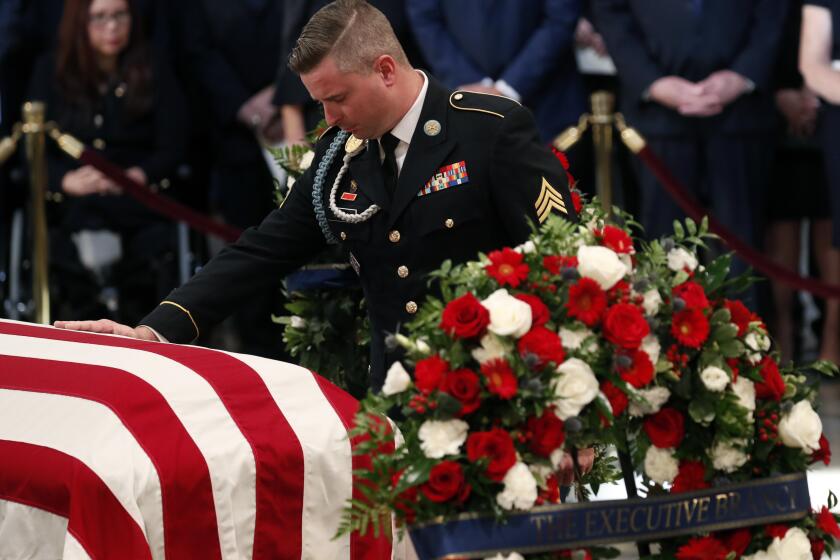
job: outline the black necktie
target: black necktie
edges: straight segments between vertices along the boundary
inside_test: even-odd
[[[398,171],[395,153],[395,149],[400,141],[397,137],[387,132],[380,140],[381,145],[384,153],[384,158],[382,166],[386,189],[389,193],[393,194],[396,190],[398,175]]]

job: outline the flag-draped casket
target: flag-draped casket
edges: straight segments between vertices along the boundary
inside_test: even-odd
[[[344,392],[312,372],[287,363],[189,346],[145,342],[121,337],[74,332],[18,322],[0,321],[0,558],[307,559],[389,558],[388,543],[355,537],[334,538],[344,504],[351,495],[354,459],[347,433],[358,404]]]

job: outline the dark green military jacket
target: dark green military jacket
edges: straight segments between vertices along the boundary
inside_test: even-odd
[[[335,204],[344,215],[360,214],[374,203],[381,208],[369,219],[360,223],[346,223],[330,210],[329,193],[341,166],[346,144],[337,129],[329,129],[316,144],[313,165],[295,184],[283,205],[212,260],[185,285],[177,289],[140,323],[155,329],[172,342],[192,342],[207,327],[225,318],[255,291],[276,283],[326,248],[327,236],[344,245],[363,286],[372,323],[371,386],[378,390],[394,356],[387,356],[383,337],[411,319],[427,293],[427,274],[448,258],[457,264],[475,258],[478,252],[522,244],[531,233],[529,223],[542,223],[550,213],[558,213],[576,221],[565,172],[553,154],[540,141],[531,113],[509,98],[466,92],[450,92],[430,78],[426,98],[393,194],[386,191],[377,141],[358,149],[335,193]],[[323,192],[313,197],[313,187],[319,167],[323,168]],[[325,155],[332,144],[337,153],[330,166],[323,165]]]

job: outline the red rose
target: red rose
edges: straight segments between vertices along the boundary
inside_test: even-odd
[[[776,538],[783,539],[786,535],[789,528],[788,526],[779,524],[773,524],[765,526],[765,532],[768,537],[772,538]]]
[[[729,552],[722,542],[710,535],[705,537],[695,537],[690,539],[686,544],[679,548],[676,554],[677,560],[725,560]]]
[[[692,281],[687,281],[677,286],[672,289],[672,296],[683,300],[687,309],[697,309],[704,310],[709,307],[709,302],[702,286]]]
[[[734,551],[736,555],[736,558],[742,556],[751,542],[752,540],[751,530],[744,528],[728,532],[723,539],[726,547],[730,551]]]
[[[540,417],[530,417],[527,422],[528,444],[529,449],[536,454],[546,458],[564,442],[565,437],[563,421],[550,408],[545,410]]]
[[[774,400],[780,402],[785,392],[785,385],[780,373],[777,365],[771,357],[765,356],[759,364],[760,368],[760,373],[764,381],[755,384],[756,397],[765,400]]]
[[[710,328],[708,320],[701,310],[697,309],[686,309],[674,314],[672,320],[671,329],[671,333],[679,343],[686,347],[695,348],[699,348],[707,340]]]
[[[676,409],[668,407],[662,409],[655,414],[648,416],[645,420],[643,426],[645,431],[653,445],[659,448],[675,448],[679,446],[685,434],[683,414]]]
[[[724,300],[724,305],[730,312],[731,322],[738,326],[738,336],[741,337],[745,335],[748,329],[750,322],[760,320],[757,316],[750,311],[740,300],[729,300]]]
[[[826,533],[832,536],[836,539],[840,539],[840,528],[836,519],[826,506],[823,506],[816,519],[817,527]]]
[[[486,265],[484,270],[502,286],[509,285],[514,288],[518,287],[520,283],[526,280],[529,272],[529,266],[523,262],[523,255],[507,247],[499,251],[500,250],[490,252],[488,257],[492,264]]]
[[[452,336],[459,338],[474,338],[483,335],[489,322],[489,312],[471,292],[449,302],[444,309],[441,318],[440,328]]]
[[[812,560],[820,560],[825,552],[825,542],[820,539],[811,539]]]
[[[654,379],[654,367],[649,356],[646,352],[639,350],[635,350],[625,355],[632,359],[632,364],[627,368],[619,368],[619,376],[627,383],[636,388],[641,388],[649,384]]]
[[[469,487],[464,484],[464,476],[460,464],[452,461],[442,461],[436,465],[431,469],[428,481],[421,486],[421,490],[428,499],[433,502],[440,503],[449,501],[455,498],[459,501],[464,501],[460,498],[466,498],[465,494],[469,494]],[[465,493],[465,486],[467,489]]]
[[[825,465],[829,465],[831,461],[831,451],[829,442],[823,433],[820,438],[819,442],[820,448],[812,454],[812,462],[823,461]]]
[[[680,461],[678,474],[675,478],[671,490],[672,493],[678,493],[709,488],[710,484],[705,479],[706,472],[703,463],[699,461]]]
[[[490,479],[498,482],[502,480],[507,472],[516,462],[516,453],[512,438],[505,430],[497,428],[484,432],[474,432],[469,435],[466,443],[468,459],[473,463],[483,458],[488,458],[489,462],[486,467],[486,474]]]
[[[612,412],[614,417],[619,417],[627,407],[629,402],[628,396],[620,389],[610,382],[608,381],[601,384],[601,390],[607,398],[611,406]]]
[[[516,395],[518,386],[516,377],[507,360],[500,358],[485,361],[481,366],[481,372],[485,377],[488,390],[503,399],[510,399]]]
[[[544,327],[534,327],[520,338],[517,345],[519,353],[523,358],[529,354],[536,357],[537,362],[533,365],[537,369],[541,369],[551,361],[556,365],[561,364],[565,358],[565,354],[560,337],[554,332]]]
[[[444,360],[438,355],[434,355],[417,362],[414,374],[416,387],[423,393],[427,394],[439,389],[442,387],[443,380],[450,367],[448,362]]]
[[[453,371],[447,373],[444,379],[444,390],[458,400],[462,406],[458,416],[463,416],[476,410],[480,404],[480,385],[478,376],[472,371],[465,368]]]
[[[608,309],[604,317],[603,328],[606,339],[617,346],[627,349],[638,349],[642,341],[650,332],[650,328],[641,311],[637,306],[626,303],[618,303]]]
[[[556,275],[560,274],[563,268],[577,268],[578,264],[578,260],[576,256],[568,256],[550,255],[543,258],[543,268],[551,274]]]
[[[582,278],[569,288],[569,299],[566,305],[569,317],[578,319],[588,326],[593,327],[599,322],[607,304],[607,298],[605,293],[597,282],[589,278]]]
[[[634,250],[632,239],[624,230],[611,225],[607,225],[602,229],[594,231],[595,237],[600,241],[602,245],[620,254],[632,254]]]
[[[532,315],[532,326],[543,326],[550,320],[550,311],[543,301],[537,296],[530,294],[516,294],[514,297],[527,303],[531,307]]]

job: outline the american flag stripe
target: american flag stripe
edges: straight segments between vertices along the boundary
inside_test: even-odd
[[[3,388],[65,395],[98,402],[110,408],[129,430],[154,464],[161,483],[161,498],[163,509],[164,544],[167,558],[189,558],[194,550],[202,548],[207,559],[221,557],[210,475],[204,458],[170,407],[157,391],[139,378],[113,368],[90,365],[84,365],[84,373],[80,375],[80,364],[50,361],[48,370],[43,360],[9,357],[4,362],[4,373],[0,383]],[[189,469],[180,468],[189,464]]]
[[[36,507],[4,499],[0,492],[0,545],[0,558],[30,558],[34,557],[51,558],[61,558],[65,560],[92,560],[68,531],[68,518]],[[17,483],[15,487],[17,495],[23,490],[30,492],[35,488],[25,488]],[[9,478],[4,478],[3,485],[8,485]]]
[[[152,559],[147,539],[141,528],[114,494],[113,489],[84,462],[51,446],[42,446],[18,441],[0,440],[0,456],[4,457],[0,479],[0,495],[5,499],[38,507],[69,519],[68,532],[72,533],[92,558],[107,558],[109,551],[123,550],[126,558]],[[86,504],[96,504],[96,516],[87,516]],[[108,518],[109,529],[104,530],[99,524],[102,517]]]

